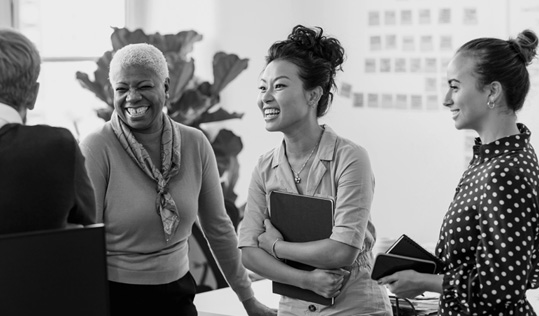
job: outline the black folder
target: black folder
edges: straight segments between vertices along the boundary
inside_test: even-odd
[[[410,269],[425,273],[431,273],[436,274],[441,272],[443,265],[442,261],[437,257],[422,247],[416,242],[405,234],[404,234],[397,239],[397,240],[386,252],[378,255],[375,262],[371,276],[372,279],[376,280],[384,276],[392,274],[398,271]]]
[[[330,198],[323,198],[278,191],[274,191],[270,193],[270,219],[272,223],[281,233],[285,241],[296,242],[303,242],[314,241],[329,238],[332,232],[334,221],[334,200]],[[334,299],[321,296],[312,291],[304,289],[287,284],[276,282],[272,282],[273,293],[325,305],[334,305]],[[285,260],[286,264],[298,269],[310,271],[315,269],[314,267],[301,263],[289,260]]]
[[[373,269],[371,275],[372,280],[377,280],[381,278],[399,271],[412,269],[418,272],[433,274],[436,268],[436,265],[433,261],[404,256],[397,255],[385,253],[379,253],[376,257]]]
[[[436,265],[435,273],[440,273],[443,266],[443,262],[436,256],[425,249],[404,233],[397,241],[385,252],[387,253],[404,256],[433,261]]]

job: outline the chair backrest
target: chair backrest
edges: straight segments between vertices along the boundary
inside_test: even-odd
[[[41,231],[4,235],[0,235],[0,314],[8,316],[43,315],[53,315],[104,316],[109,315],[108,288],[104,224],[96,224],[83,227]]]

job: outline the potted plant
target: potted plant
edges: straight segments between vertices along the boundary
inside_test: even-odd
[[[165,107],[169,116],[177,122],[197,128],[209,135],[201,126],[201,124],[241,118],[243,114],[228,112],[220,106],[220,92],[248,66],[248,59],[240,59],[237,55],[218,52],[213,56],[213,83],[201,80],[195,76],[195,67],[194,60],[188,55],[192,52],[194,44],[202,39],[202,35],[192,30],[180,32],[176,34],[146,34],[140,29],[133,31],[123,28],[114,28],[111,36],[112,46],[112,51],[105,52],[103,56],[98,59],[93,82],[86,73],[77,72],[76,77],[82,87],[91,91],[100,99],[105,102],[106,106],[96,111],[98,116],[106,121],[110,120],[113,109],[113,91],[108,78],[109,67],[113,54],[121,48],[129,44],[138,43],[149,43],[160,49],[166,57],[168,63],[170,78],[169,98]],[[220,176],[222,177],[225,200],[233,203],[237,197],[233,190],[239,174],[239,169],[237,157],[243,146],[240,138],[229,130],[221,129],[211,142],[218,162]]]

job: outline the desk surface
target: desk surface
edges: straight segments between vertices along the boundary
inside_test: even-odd
[[[234,291],[229,287],[197,294],[194,301],[200,316],[248,316]],[[257,299],[268,307],[277,309],[280,298],[280,295],[274,294],[272,292],[271,280],[261,280],[252,283],[252,288]]]
[[[225,288],[198,294],[196,294],[194,302],[199,312],[199,316],[247,316],[247,314],[243,308],[243,306],[231,288]],[[256,297],[259,301],[271,308],[277,309],[280,297],[280,296],[272,293],[271,281],[267,280],[262,280],[253,282],[252,287]],[[534,290],[528,290],[527,293],[528,299],[535,310],[539,311],[539,289]]]

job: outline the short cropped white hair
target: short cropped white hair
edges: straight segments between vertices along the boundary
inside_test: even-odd
[[[109,79],[112,84],[112,77],[115,71],[130,66],[142,66],[154,71],[163,81],[169,77],[169,71],[166,59],[163,53],[153,45],[145,43],[138,43],[136,44],[129,44],[120,49],[114,54],[109,67]]]

